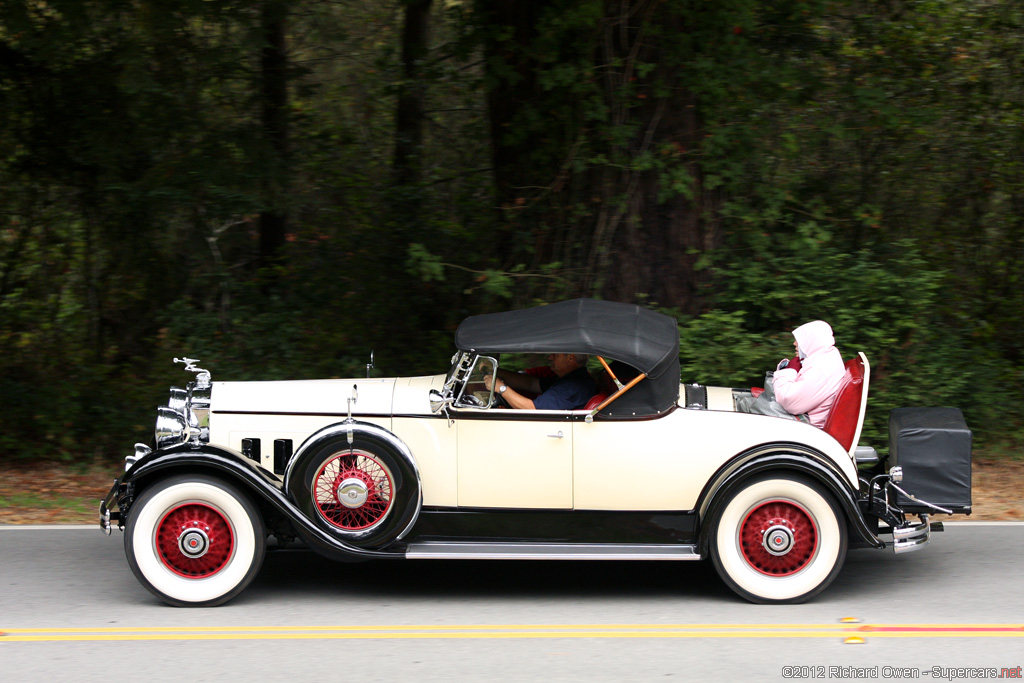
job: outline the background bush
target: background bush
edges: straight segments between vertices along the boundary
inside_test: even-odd
[[[845,357],[864,351],[873,366],[865,439],[883,445],[889,408],[904,405],[962,406],[981,452],[1017,453],[1023,409],[1004,388],[1019,386],[1024,365],[1024,89],[1024,10],[1015,3],[957,0],[866,3],[854,0],[628,0],[405,0],[375,1],[8,0],[0,8],[0,409],[0,457],[8,460],[121,458],[134,441],[147,441],[168,386],[189,380],[170,359],[188,354],[223,380],[362,376],[372,350],[380,376],[444,371],[457,324],[464,316],[583,295],[635,302],[669,312],[680,321],[682,380],[749,387],[792,350],[790,330],[812,318],[830,321]]]

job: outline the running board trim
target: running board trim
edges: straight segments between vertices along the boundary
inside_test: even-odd
[[[590,544],[445,542],[426,541],[409,544],[405,555],[409,559],[448,559],[545,560],[701,560],[695,545]]]

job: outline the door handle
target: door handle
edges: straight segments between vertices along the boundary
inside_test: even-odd
[[[564,438],[564,435],[562,431],[561,431],[556,432],[558,433],[546,435],[550,438],[555,438],[560,439]]]

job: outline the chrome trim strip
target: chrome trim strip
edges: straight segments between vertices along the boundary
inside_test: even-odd
[[[695,545],[588,544],[448,542],[426,541],[410,544],[405,552],[408,559],[465,559],[586,560],[701,560]]]

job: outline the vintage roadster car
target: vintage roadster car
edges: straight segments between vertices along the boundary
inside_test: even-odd
[[[102,528],[122,527],[128,563],[142,585],[171,605],[216,605],[235,597],[258,573],[267,548],[300,544],[338,560],[411,559],[710,560],[734,592],[753,602],[801,602],[821,592],[840,572],[848,547],[892,548],[896,553],[922,548],[937,527],[929,513],[970,513],[970,434],[956,408],[901,409],[892,413],[889,458],[857,445],[865,412],[870,367],[863,354],[847,363],[847,375],[824,429],[793,420],[736,412],[733,389],[680,382],[678,323],[672,318],[634,305],[581,299],[528,309],[470,317],[455,332],[456,351],[447,374],[408,378],[249,382],[216,382],[190,358],[181,360],[197,377],[184,389],[172,388],[169,405],[158,409],[154,447],[138,444],[99,510]],[[490,389],[500,365],[520,353],[589,353],[593,367],[605,373],[611,388],[578,410],[512,410]]]

